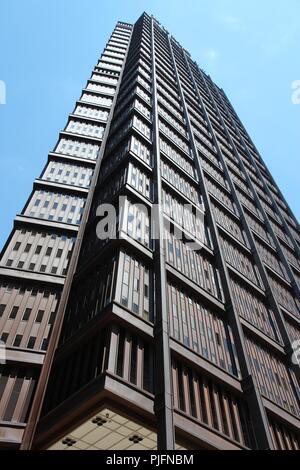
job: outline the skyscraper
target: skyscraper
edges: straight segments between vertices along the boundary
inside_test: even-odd
[[[300,449],[300,370],[297,361],[297,343],[300,339],[300,236],[299,225],[225,94],[155,18],[144,13],[134,25],[118,22],[47,163],[21,215],[16,217],[13,231],[2,252],[0,265],[1,283],[0,303],[2,340],[6,345],[6,364],[1,365],[0,434],[2,447],[66,449]]]

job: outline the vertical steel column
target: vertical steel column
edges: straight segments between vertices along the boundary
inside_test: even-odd
[[[154,165],[154,202],[159,209],[156,214],[157,230],[158,239],[155,242],[154,262],[155,282],[155,295],[156,315],[154,329],[155,357],[155,371],[156,375],[155,388],[155,412],[157,419],[157,445],[159,450],[171,450],[175,449],[175,435],[173,415],[173,400],[171,370],[171,357],[169,341],[169,327],[167,307],[166,288],[167,284],[166,273],[165,258],[163,241],[164,233],[164,222],[162,210],[162,199],[161,166],[159,146],[159,137],[156,82],[156,64],[155,51],[154,20],[151,16],[152,65],[153,111],[153,143]]]
[[[132,35],[132,29],[131,33],[119,78],[106,127],[95,167],[91,185],[87,198],[77,238],[76,239],[65,283],[62,292],[52,332],[44,362],[38,382],[34,399],[20,449],[27,450],[31,448],[35,434],[36,429],[42,408],[44,398],[55,353],[59,340],[61,330],[74,275],[76,270],[85,230],[88,220],[92,204],[94,193],[99,175],[114,110],[125,66]]]
[[[214,250],[221,276],[226,303],[226,310],[229,318],[230,318],[242,374],[245,394],[248,395],[248,402],[253,420],[253,424],[258,445],[262,449],[273,449],[272,439],[269,430],[267,418],[260,394],[258,390],[254,377],[252,376],[250,366],[245,347],[244,335],[241,323],[238,315],[234,306],[233,296],[231,290],[228,271],[222,252],[218,235],[218,232],[212,212],[210,200],[206,186],[202,166],[199,157],[196,145],[185,99],[172,46],[172,41],[168,35],[169,44],[181,97],[190,138],[192,144],[195,161],[200,181],[200,185],[207,212],[208,219],[214,244]],[[205,110],[198,90],[195,86],[194,78],[186,60],[188,70],[198,97],[203,108]],[[209,122],[206,110],[205,114],[208,124]],[[183,56],[186,57],[183,50]]]

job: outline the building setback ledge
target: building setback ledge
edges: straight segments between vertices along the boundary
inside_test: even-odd
[[[154,422],[154,400],[152,395],[137,388],[114,374],[107,373],[99,376],[92,382],[74,394],[60,405],[40,420],[34,448],[46,448],[63,435],[71,430],[110,403],[115,407],[123,410],[128,415],[133,413],[139,416],[141,421]]]
[[[65,279],[64,277],[60,277],[52,275],[42,274],[44,273],[38,273],[20,270],[3,267],[0,267],[0,276],[8,277],[18,279],[23,279],[25,280],[46,283],[54,285],[63,286]]]
[[[294,427],[299,433],[300,425],[300,416],[298,419],[297,417],[292,415],[277,405],[266,398],[262,396],[262,400],[265,407],[270,414],[274,415],[275,419],[279,419],[283,420],[291,426]]]
[[[188,418],[179,413],[175,411],[174,414],[174,423],[177,433],[181,435],[186,439],[195,443],[194,450],[198,450],[199,448],[203,448],[214,450],[243,450],[247,448],[232,441],[228,438],[226,436],[222,436],[215,432],[207,428],[199,422],[196,423],[196,421]]]
[[[11,348],[7,347],[6,350],[6,362],[21,363],[26,365],[30,364],[33,365],[40,366],[43,364],[45,355],[47,353],[44,351],[30,351],[28,350]]]
[[[54,192],[58,192],[60,190],[64,192],[65,193],[74,194],[74,193],[79,195],[80,196],[86,196],[89,192],[89,188],[86,188],[81,186],[77,186],[69,184],[60,183],[39,178],[37,178],[34,182],[34,188],[43,188],[41,189],[49,188],[50,192],[52,189]]]
[[[79,227],[75,225],[68,224],[52,221],[46,219],[42,219],[31,217],[24,215],[20,214],[15,217],[14,226],[18,227],[21,225],[32,225],[40,227],[47,230],[52,229],[61,232],[71,232],[77,234]],[[28,228],[31,229],[32,227]]]
[[[201,369],[205,374],[210,376],[226,385],[228,387],[232,388],[235,392],[242,393],[242,386],[240,380],[234,377],[205,359],[200,356],[182,345],[173,339],[170,339],[170,347],[174,354],[179,355],[183,359],[185,359],[190,362],[191,366],[197,369]]]
[[[0,451],[1,448],[6,450],[10,449],[14,449],[18,448],[21,443],[25,427],[25,424],[14,424],[7,422],[0,421],[0,434],[1,438],[0,443]]]

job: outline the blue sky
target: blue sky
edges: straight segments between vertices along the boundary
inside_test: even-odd
[[[2,0],[0,22],[0,79],[6,83],[6,105],[0,105],[1,213],[0,245],[2,246],[10,231],[15,214],[20,213],[32,188],[32,182],[40,173],[46,162],[47,154],[55,145],[59,131],[63,128],[70,113],[117,20],[134,22],[143,11],[153,14],[176,38],[219,86],[224,89],[298,219],[300,214],[299,181],[300,133],[300,105],[292,104],[292,83],[300,78],[300,0],[294,0],[143,0],[53,0],[49,1],[33,0]]]

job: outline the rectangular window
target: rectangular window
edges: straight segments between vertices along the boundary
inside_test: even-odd
[[[121,253],[119,270],[120,269],[122,273],[121,293],[121,297],[120,299],[121,303],[131,310],[145,319],[152,322],[152,317],[150,309],[148,293],[149,292],[148,288],[145,296],[144,285],[149,286],[149,271],[145,265],[134,258],[124,253]]]
[[[55,312],[51,312],[48,322],[49,325],[52,325],[54,323],[55,317]]]
[[[17,334],[14,341],[13,346],[18,347],[20,346],[22,338],[22,335],[18,334]]]
[[[19,307],[18,306],[14,306],[11,311],[9,318],[11,319],[15,319],[18,312]]]
[[[28,321],[29,318],[32,310],[31,308],[26,308],[23,315],[22,320],[24,321]]]
[[[45,338],[42,340],[41,349],[42,351],[46,351],[47,349],[48,344],[48,340],[49,339]]]
[[[43,318],[44,312],[44,310],[38,310],[38,311],[35,322],[37,323],[41,323]]]
[[[36,338],[37,337],[31,336],[30,336],[27,346],[28,349],[33,349],[35,344]]]
[[[5,344],[7,340],[9,334],[7,332],[3,332],[1,336],[1,342],[2,340]]]

